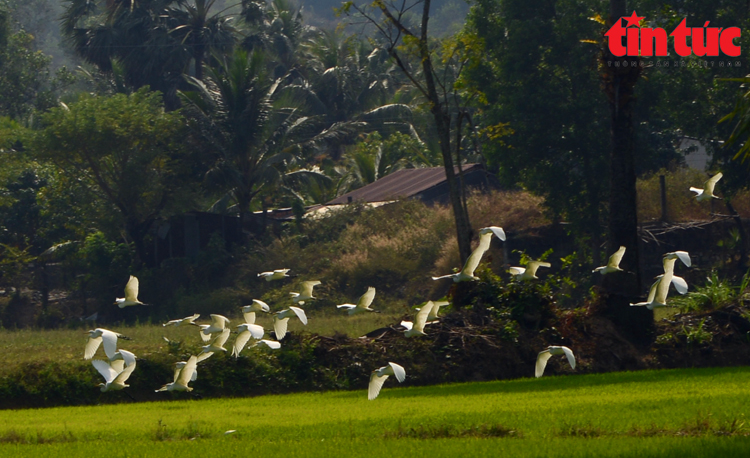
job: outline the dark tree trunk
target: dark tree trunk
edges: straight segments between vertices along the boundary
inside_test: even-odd
[[[627,249],[621,265],[628,273],[606,275],[603,283],[608,299],[605,312],[621,330],[642,341],[647,341],[653,329],[653,312],[643,307],[629,307],[629,302],[636,302],[641,293],[639,245],[637,214],[633,109],[635,101],[634,90],[641,71],[640,58],[626,56],[619,58],[610,53],[605,41],[602,58],[603,70],[602,74],[604,90],[609,102],[611,119],[610,185],[608,235],[608,253],[612,253],[623,245]],[[626,14],[626,2],[622,0],[610,0],[610,18],[605,27],[608,28]]]

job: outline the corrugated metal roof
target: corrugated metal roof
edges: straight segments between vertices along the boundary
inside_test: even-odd
[[[347,204],[351,196],[351,202],[376,202],[387,201],[405,197],[410,197],[438,185],[446,180],[445,171],[443,167],[403,169],[390,174],[370,184],[340,196],[324,205]],[[464,173],[477,168],[481,168],[481,164],[465,164],[461,166]],[[458,167],[454,167],[455,173],[458,174]]]

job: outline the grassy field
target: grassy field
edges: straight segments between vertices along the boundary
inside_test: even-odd
[[[203,456],[207,454],[304,457],[315,456],[548,456],[571,457],[600,456],[723,456],[750,456],[750,427],[745,424],[750,400],[750,368],[645,371],[422,387],[395,388],[395,381],[389,380],[378,399],[368,402],[364,391],[299,394],[239,399],[201,400],[35,410],[0,411],[0,454],[18,456]]]
[[[82,361],[84,347],[88,337],[87,332],[83,328],[75,330],[66,329],[50,330],[37,330],[33,329],[11,330],[0,329],[0,376],[13,371],[21,363],[42,363],[50,361]],[[197,327],[163,327],[158,324],[143,324],[127,327],[113,326],[101,326],[122,334],[131,340],[120,340],[118,347],[131,351],[139,357],[145,358],[154,353],[167,353],[167,344],[163,337],[176,341],[183,341],[188,349],[199,352],[204,344],[200,339]],[[290,320],[289,332],[309,332],[329,336],[337,332],[353,337],[357,337],[375,329],[396,323],[401,315],[392,313],[366,314],[350,317],[343,313],[313,311],[309,316],[308,326],[304,326],[298,319]],[[273,330],[271,316],[259,315],[258,324],[264,326],[267,334]],[[233,317],[232,325],[237,325],[245,321],[240,317]],[[199,323],[210,323],[208,316],[203,316]],[[235,337],[231,337],[226,348],[231,349]],[[100,347],[97,358],[103,358],[103,351]]]

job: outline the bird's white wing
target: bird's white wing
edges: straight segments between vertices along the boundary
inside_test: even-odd
[[[118,373],[116,377],[113,381],[113,383],[125,383],[130,376],[134,370],[136,366],[135,362],[134,364],[126,366],[122,371]]]
[[[248,323],[247,327],[253,338],[258,339],[262,339],[264,335],[265,332],[263,326]]]
[[[356,305],[354,304],[350,304],[346,303],[348,304],[343,304],[337,305],[337,308],[349,309],[356,308]]]
[[[437,277],[430,277],[434,280],[438,280],[446,278],[451,278],[455,275],[453,274],[449,274],[445,275]]]
[[[551,356],[550,350],[544,350],[538,354],[538,357],[536,362],[535,373],[535,377],[539,378],[542,376],[548,361]]]
[[[250,331],[242,331],[237,337],[234,343],[233,347],[232,356],[238,357],[240,353],[243,349],[252,336]]]
[[[372,303],[374,299],[377,290],[373,287],[368,287],[368,290],[359,298],[357,302],[356,307],[363,308],[368,308]]]
[[[691,259],[688,252],[684,251],[675,251],[674,254],[682,261],[685,266],[690,267],[691,267]]]
[[[305,313],[304,310],[298,307],[290,306],[289,308],[291,309],[304,325],[307,325],[308,321]]]
[[[84,351],[84,359],[87,360],[91,359],[93,357],[102,341],[102,336],[94,338],[89,338],[86,344]]]
[[[263,339],[262,339],[257,342],[267,345],[269,348],[274,349],[279,349],[281,346],[280,342]]]
[[[263,301],[255,299],[253,299],[253,304],[254,308],[259,308],[260,310],[261,311],[266,312],[270,312],[270,307]]]
[[[401,365],[391,362],[387,363],[389,364],[393,371],[395,376],[399,383],[402,383],[405,379],[406,373],[405,375],[405,370]]]
[[[210,326],[208,325],[200,325],[200,331],[199,333],[202,340],[205,344],[211,340],[211,333],[209,333],[203,332]]]
[[[219,329],[225,329],[226,326],[229,322],[229,320],[225,317],[221,315],[215,314],[210,314],[212,320],[211,325],[211,326]]]
[[[650,288],[646,303],[652,303],[654,300],[656,296],[657,289],[661,281],[661,277],[659,277],[652,285]]]
[[[185,364],[176,366],[175,369],[174,373],[173,382],[176,382],[182,369],[183,369],[186,363]]]
[[[121,359],[120,360],[116,360],[112,361],[109,363],[111,367],[115,372],[115,373],[119,373],[123,371],[125,367],[125,361]]]
[[[368,388],[368,400],[373,400],[378,397],[384,383],[389,376],[388,375],[378,376],[376,372],[372,372]]]
[[[491,240],[491,235],[487,234],[489,237],[484,238],[480,236],[480,241],[479,245],[475,248],[467,259],[463,268],[462,273],[469,276],[473,276],[475,270],[478,266],[480,262],[482,257],[489,247],[489,243]]]
[[[128,301],[137,302],[137,299],[139,291],[139,281],[136,277],[131,275],[125,287],[124,295],[127,302]]]
[[[688,291],[688,285],[684,278],[677,276],[673,276],[672,278],[672,282],[674,285],[679,294],[686,294]]]
[[[187,362],[187,363],[182,369],[177,379],[175,382],[181,385],[187,386],[193,375],[196,369],[198,360],[196,356],[192,355]]]
[[[214,353],[215,352],[209,351],[203,351],[196,357],[197,359],[197,363],[199,363],[211,357]]]
[[[696,193],[696,196],[693,197],[695,197],[700,196],[703,192],[705,190],[693,187],[691,187],[690,186],[689,191]]]
[[[572,369],[575,369],[576,363],[575,357],[572,351],[568,347],[562,346],[561,348],[563,351]]]
[[[669,287],[671,283],[671,278],[666,281],[663,275],[658,281],[653,299],[653,300],[648,302],[655,302],[661,304],[666,304],[668,293]]]
[[[110,364],[105,361],[101,360],[93,360],[92,364],[97,371],[104,377],[106,383],[110,383],[117,375],[117,371],[110,366]]]
[[[310,297],[312,296],[314,286],[320,285],[321,283],[322,282],[315,280],[317,281],[306,281],[302,283],[302,285],[301,294]]]
[[[551,267],[551,264],[547,262],[539,261],[531,261],[527,263],[526,268],[527,272],[531,275],[536,275],[536,272],[539,267],[544,267],[548,268]]]
[[[136,361],[136,357],[132,352],[125,350],[120,349],[118,353],[119,353],[126,366],[134,365]]]
[[[245,320],[246,323],[250,324],[254,324],[256,320],[256,313],[254,312],[243,312],[243,316]]]
[[[283,339],[287,331],[288,324],[289,318],[283,318],[279,319],[276,315],[274,318],[274,331],[276,335],[276,339],[279,340]]]
[[[724,175],[720,172],[719,172],[704,183],[705,192],[709,194],[709,195],[713,195],[714,189],[716,184],[723,176]]]
[[[526,270],[525,268],[521,267],[511,267],[510,266],[509,271],[512,275],[522,275]]]
[[[409,321],[402,321],[401,320],[400,325],[406,328],[407,330],[411,330],[413,327],[413,323]]]
[[[113,359],[117,350],[117,339],[118,335],[111,331],[106,330],[102,330],[102,344],[104,348],[105,353],[109,359]]]
[[[434,303],[429,300],[419,311],[415,316],[414,327],[418,330],[422,332],[424,331],[424,327],[426,323],[428,315],[432,312],[433,308],[436,307]]]
[[[228,340],[230,333],[231,332],[229,328],[224,328],[224,329],[220,334],[215,337],[212,343],[212,345],[214,345],[218,347],[223,347],[227,340]]]
[[[624,255],[626,250],[626,246],[620,246],[618,250],[614,254],[610,256],[607,266],[614,268],[619,268],[619,265]]]
[[[503,229],[503,228],[495,226],[490,226],[480,230],[480,232],[483,231],[489,231],[502,241],[506,241],[506,235]]]

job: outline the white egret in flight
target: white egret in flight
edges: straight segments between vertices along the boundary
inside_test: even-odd
[[[490,230],[480,234],[479,244],[467,259],[462,270],[457,273],[445,275],[437,277],[432,277],[433,280],[438,280],[448,278],[452,278],[454,282],[472,281],[480,279],[474,275],[474,271],[478,266],[484,253],[489,249],[492,236],[494,232]]]
[[[274,318],[274,330],[277,340],[282,340],[286,334],[289,319],[294,316],[298,317],[303,324],[307,326],[307,318],[303,309],[291,305],[289,308],[275,313]]]
[[[565,355],[572,369],[575,369],[576,363],[573,352],[567,347],[563,346],[549,346],[547,349],[539,353],[537,358],[535,370],[535,377],[539,378],[543,375],[546,365],[551,356],[556,355]]]
[[[282,279],[289,276],[288,273],[291,269],[277,269],[273,271],[263,272],[258,274],[258,277],[263,277],[268,282],[276,280]]]
[[[212,339],[209,344],[202,347],[202,351],[197,357],[199,362],[201,362],[213,355],[215,352],[222,351],[226,352],[227,351],[223,346],[227,341],[229,337],[230,333],[230,329],[225,327],[222,332]]]
[[[224,330],[230,321],[225,317],[221,315],[215,314],[210,314],[212,320],[210,325],[199,325],[200,329],[200,333],[201,337],[204,342],[208,342],[211,338],[211,334],[215,332],[219,332]]]
[[[620,263],[624,255],[626,250],[626,246],[620,246],[618,250],[613,254],[609,258],[608,262],[605,266],[597,267],[591,273],[598,272],[603,275],[619,271],[624,271],[619,266]]]
[[[313,281],[306,281],[301,284],[301,292],[290,292],[292,299],[295,304],[304,305],[306,300],[315,299],[313,295],[313,290],[314,286],[320,285],[322,282],[315,280]]]
[[[551,267],[551,263],[540,261],[529,261],[525,268],[521,267],[510,267],[509,272],[513,275],[515,279],[521,281],[534,279],[538,279],[536,272],[539,267],[544,267],[548,268]]]
[[[139,281],[136,277],[131,275],[125,287],[124,294],[125,298],[116,298],[115,304],[122,308],[129,306],[140,305],[148,305],[138,300],[139,286]]]
[[[695,197],[696,201],[700,202],[714,198],[720,198],[713,194],[715,187],[717,183],[724,175],[720,172],[719,172],[704,183],[704,187],[703,189],[692,187],[689,188],[689,190],[696,193]]]
[[[418,312],[415,317],[415,321],[413,323],[409,321],[402,321],[400,324],[406,328],[404,336],[408,338],[415,336],[425,336],[424,328],[427,322],[427,318],[432,311],[436,306],[432,301],[428,301]]]
[[[177,326],[175,327],[193,325],[197,326],[197,323],[194,321],[199,318],[201,314],[196,314],[181,319],[177,319],[169,321],[163,324],[164,327],[169,326]]]
[[[101,383],[99,384],[101,392],[120,390],[130,386],[125,383],[132,373],[137,365],[134,362],[121,368],[122,364],[111,364],[102,360],[93,360],[92,364],[105,379],[105,383]]]
[[[270,313],[270,307],[264,302],[260,300],[254,299],[253,300],[252,304],[243,306],[242,309],[243,315],[246,323],[254,324],[256,319],[256,312],[261,312]]]
[[[188,385],[192,378],[197,366],[197,357],[193,354],[181,369],[175,371],[174,381],[165,385],[155,392],[166,391],[191,391],[194,389]]]
[[[389,376],[390,375],[394,375],[400,383],[404,381],[405,377],[405,371],[403,367],[390,361],[387,366],[384,366],[372,372],[368,388],[368,400],[373,400],[378,397],[384,383]]]
[[[84,359],[88,360],[92,358],[101,344],[103,343],[105,353],[109,359],[113,359],[117,350],[117,338],[121,335],[112,331],[101,328],[96,328],[96,329],[88,331],[89,337],[84,350]]]
[[[347,309],[349,315],[355,315],[361,313],[368,312],[376,312],[372,309],[370,307],[374,299],[377,290],[373,287],[368,287],[368,289],[358,300],[356,304],[351,304],[347,303],[345,304],[337,305],[337,308],[342,309]]]

